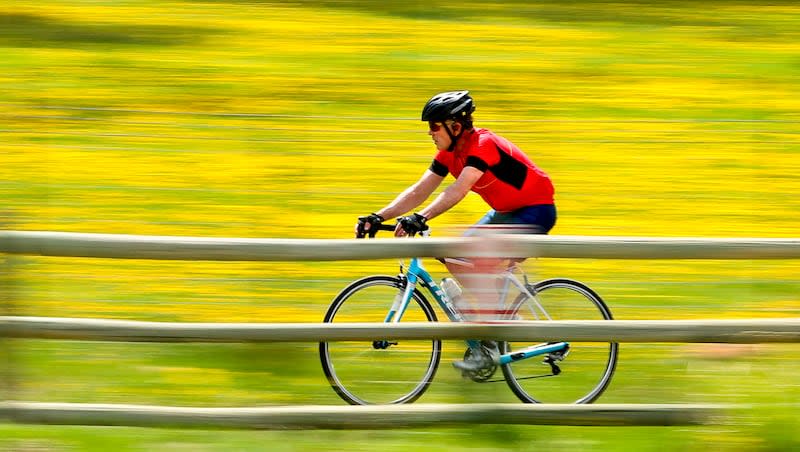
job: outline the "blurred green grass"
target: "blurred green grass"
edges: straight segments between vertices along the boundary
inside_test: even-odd
[[[607,3],[603,2],[421,2],[293,1],[70,2],[49,0],[25,5],[0,4],[0,160],[0,195],[5,225],[16,229],[171,235],[320,238],[349,237],[354,217],[379,207],[424,171],[434,151],[417,116],[423,102],[438,90],[469,88],[478,102],[477,122],[513,139],[555,178],[560,218],[554,234],[795,237],[800,216],[798,165],[800,10],[793,1],[764,4],[730,0]],[[708,402],[755,403],[756,411],[732,414],[722,426],[672,428],[483,427],[402,432],[221,432],[0,425],[0,448],[66,450],[237,449],[306,450],[417,450],[429,448],[663,450],[666,444],[682,450],[789,450],[797,447],[797,346],[745,346],[733,360],[722,356],[727,349],[686,345],[625,344],[616,376],[601,402]],[[15,257],[9,263],[13,283],[6,310],[14,314],[169,321],[319,322],[330,299],[350,280],[371,273],[395,273],[397,262],[277,263],[161,262]],[[9,398],[18,400],[174,404],[206,406],[341,403],[326,385],[312,344],[173,345],[14,341],[4,349],[14,365]],[[528,264],[533,275],[574,277],[599,290],[619,319],[798,317],[797,262],[539,260]],[[447,362],[463,353],[459,344],[450,343],[434,386],[421,402],[515,401],[503,384],[475,386],[447,370]],[[456,234],[456,226],[476,221],[486,208],[472,195],[458,208],[435,221],[436,235]],[[443,268],[431,261],[430,270],[443,275]]]

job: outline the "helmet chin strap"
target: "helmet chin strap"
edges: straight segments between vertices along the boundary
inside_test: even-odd
[[[453,135],[453,134],[450,129],[446,124],[443,124],[447,133],[451,140],[451,143],[447,150],[452,152],[454,150],[457,143],[458,137],[459,139],[462,134],[463,136],[463,125],[461,132],[457,135]]]

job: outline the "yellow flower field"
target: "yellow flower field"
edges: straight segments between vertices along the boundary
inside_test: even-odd
[[[245,2],[241,1],[47,1],[0,5],[0,227],[7,229],[216,237],[349,238],[357,216],[379,209],[426,170],[435,151],[418,112],[436,91],[470,89],[477,102],[476,123],[512,139],[554,178],[559,216],[553,235],[696,237],[797,237],[800,223],[800,80],[797,75],[800,46],[800,7],[789,1],[758,5],[735,1],[631,3],[487,1],[480,4],[338,1]],[[397,261],[272,263],[127,261],[6,256],[5,268],[10,276],[4,314],[205,322],[319,322],[335,294],[353,279],[370,274],[395,274]],[[51,400],[141,401],[206,405],[340,403],[319,377],[314,344],[214,346],[212,359],[202,346],[143,346],[128,354],[126,344],[74,345],[30,341],[21,353],[28,377],[13,398]],[[800,286],[797,261],[541,260],[526,263],[532,278],[571,277],[595,287],[620,319],[800,317]],[[797,394],[791,375],[798,348],[764,347],[729,374],[726,362],[689,357],[687,345],[632,345],[606,401],[686,401],[695,396],[723,402],[733,393],[774,401]],[[722,450],[767,447],[755,428],[738,427],[729,439],[720,427],[677,434],[678,447],[714,443]],[[485,213],[485,204],[472,194],[456,208],[431,222],[436,236],[454,236]],[[656,451],[647,431],[615,441],[592,434],[576,439],[575,451],[596,445]],[[462,397],[458,377],[448,374],[427,401],[448,401]],[[397,444],[421,450],[422,443],[396,438],[363,442],[366,451]],[[484,400],[512,400],[505,387],[475,396]],[[562,445],[527,432],[519,435],[545,448]],[[493,430],[480,441],[485,450],[500,448],[490,437],[508,436]],[[460,444],[458,434],[439,434],[442,448]],[[263,437],[236,437],[249,449]],[[428,269],[444,277],[444,267],[429,259]],[[48,387],[46,375],[54,368],[57,382]],[[760,359],[781,371],[762,371]],[[783,394],[763,393],[779,384]]]

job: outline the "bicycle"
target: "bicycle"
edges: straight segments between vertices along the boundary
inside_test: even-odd
[[[476,372],[465,372],[464,376],[479,383],[504,381],[491,379],[499,367],[508,386],[521,401],[527,403],[590,403],[598,398],[608,386],[615,370],[619,346],[615,342],[593,343],[573,343],[566,340],[536,344],[467,340],[465,359],[476,352],[488,356],[489,347],[496,344],[499,355],[491,366]],[[320,342],[319,351],[323,370],[333,390],[345,401],[353,405],[410,403],[421,397],[431,384],[438,368],[442,352],[442,340],[432,339],[428,341],[389,341],[385,340]],[[383,275],[368,276],[352,282],[339,293],[329,307],[324,318],[325,323],[378,322],[438,322],[434,308],[420,289],[426,289],[451,322],[465,321],[446,292],[424,268],[420,258],[413,257],[406,268],[401,260],[399,274],[395,277]],[[512,260],[498,279],[500,320],[612,320],[611,312],[597,293],[582,283],[570,279],[556,278],[530,284],[518,261]],[[538,367],[544,370],[536,373],[533,357],[543,357]],[[379,230],[394,230],[394,225],[379,225]],[[509,304],[512,286],[519,292]],[[421,234],[428,237],[429,230]],[[371,238],[378,231],[371,231]]]

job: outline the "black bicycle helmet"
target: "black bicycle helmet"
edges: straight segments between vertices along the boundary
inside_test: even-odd
[[[421,117],[421,121],[443,121],[449,119],[457,119],[468,116],[475,111],[475,107],[474,102],[467,90],[440,93],[432,97],[426,104],[423,109]]]

